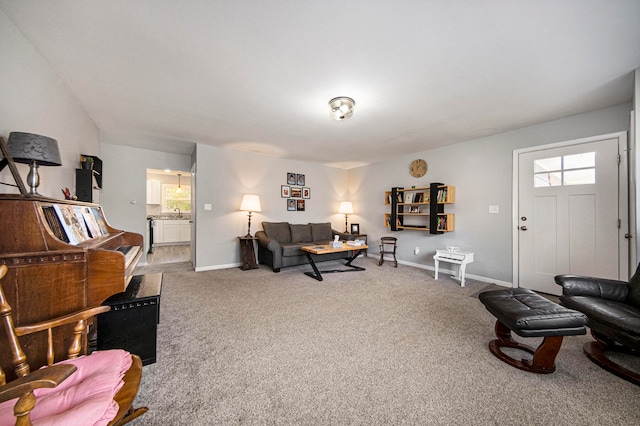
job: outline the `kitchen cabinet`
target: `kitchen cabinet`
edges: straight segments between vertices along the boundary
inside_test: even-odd
[[[161,182],[157,180],[147,180],[147,204],[157,205],[161,205]]]
[[[191,238],[191,225],[189,220],[155,220],[154,235],[154,244],[170,244],[190,242]]]

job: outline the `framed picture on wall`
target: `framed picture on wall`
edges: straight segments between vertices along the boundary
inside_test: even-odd
[[[305,175],[303,174],[297,174],[297,180],[296,184],[299,186],[304,186],[305,184]]]
[[[296,200],[297,202],[297,211],[305,211],[305,200]]]
[[[287,202],[287,211],[296,211],[296,200],[292,199],[288,199]]]
[[[302,198],[305,199],[310,199],[310,188],[306,187],[303,187],[302,190]]]
[[[296,183],[296,174],[294,173],[287,173],[287,184],[290,185],[295,185]]]
[[[359,224],[355,223],[353,223],[350,225],[351,229],[351,234],[355,235],[360,233],[359,226]]]
[[[281,185],[281,197],[284,198],[289,198],[290,196],[290,190],[291,192],[290,186],[286,185]]]
[[[298,187],[292,187],[291,190],[291,197],[296,198],[302,198],[302,189]]]

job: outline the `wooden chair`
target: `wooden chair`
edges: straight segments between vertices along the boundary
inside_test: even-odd
[[[381,237],[379,246],[380,252],[380,256],[378,264],[381,265],[384,263],[384,254],[390,254],[393,256],[394,266],[397,267],[396,251],[397,249],[397,238],[393,237]]]
[[[134,409],[132,405],[138,391],[142,373],[142,362],[137,355],[120,350],[99,351],[85,357],[78,357],[87,339],[87,320],[98,314],[108,311],[110,307],[103,305],[35,324],[15,327],[11,313],[11,308],[7,302],[0,282],[0,328],[4,328],[9,342],[9,348],[0,348],[1,351],[9,350],[17,379],[7,383],[5,374],[0,368],[0,425],[12,424],[10,407],[12,406],[16,425],[31,425],[31,415],[36,419],[45,418],[52,413],[46,410],[50,407],[60,410],[61,400],[70,401],[69,394],[84,398],[82,402],[84,406],[66,407],[60,417],[78,415],[82,416],[81,424],[95,424],[98,419],[105,421],[100,424],[121,425],[147,412],[147,407]],[[44,331],[48,333],[47,367],[31,372],[18,337]],[[75,324],[68,352],[68,360],[54,364],[53,354],[52,329],[69,324]],[[98,406],[95,395],[101,392],[105,396],[107,409],[103,410],[103,415],[97,419],[86,417],[95,412],[87,409],[89,405]],[[91,386],[106,382],[115,384],[108,388],[93,389]],[[0,265],[0,280],[6,273],[8,268],[4,265]],[[69,417],[51,424],[70,424]],[[58,394],[66,391],[66,395],[57,401]],[[74,386],[84,386],[83,390],[70,389]],[[87,386],[92,392],[86,392]],[[93,377],[97,377],[92,384]]]

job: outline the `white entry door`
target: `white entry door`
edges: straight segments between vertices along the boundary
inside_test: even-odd
[[[620,202],[619,173],[619,154],[620,137],[611,138],[526,152],[518,154],[518,204],[517,208],[518,286],[554,295],[561,295],[561,287],[555,284],[554,276],[560,274],[574,274],[616,279],[627,278],[620,276],[621,262],[625,264],[628,253],[621,253],[623,233],[619,226],[627,223],[626,214],[619,211]]]

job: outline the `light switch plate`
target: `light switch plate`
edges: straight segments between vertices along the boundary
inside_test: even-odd
[[[211,211],[212,209],[212,204],[207,204],[209,203],[205,204],[204,205],[204,210],[206,210]]]
[[[491,214],[495,214],[499,213],[499,206],[497,205],[490,205],[489,208],[489,213]]]

